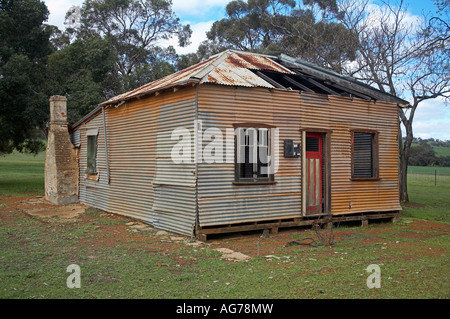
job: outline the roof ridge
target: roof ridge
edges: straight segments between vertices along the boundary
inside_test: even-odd
[[[220,53],[216,54],[217,56],[213,61],[194,74],[189,77],[191,78],[200,79],[200,80],[207,75],[230,56],[232,55],[228,52],[232,50],[227,50]],[[215,56],[210,57],[211,58]]]

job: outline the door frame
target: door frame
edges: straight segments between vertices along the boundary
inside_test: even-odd
[[[331,137],[332,131],[327,129],[306,128],[300,129],[301,135],[301,203],[301,216],[310,216],[331,215]],[[307,179],[306,172],[306,133],[322,134],[322,196],[324,200],[322,212],[317,214],[306,214]]]

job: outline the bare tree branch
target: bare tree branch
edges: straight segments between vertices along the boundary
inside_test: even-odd
[[[450,99],[449,52],[449,25],[436,16],[430,19],[425,18],[415,21],[409,21],[403,0],[399,1],[396,5],[387,0],[376,10],[370,9],[370,3],[365,0],[341,0],[338,7],[346,13],[338,19],[359,38],[358,56],[356,62],[348,65],[347,73],[382,90],[397,96],[411,96],[411,107],[407,110],[399,108],[399,118],[406,132],[405,142],[399,150],[401,159],[400,182],[400,194],[402,200],[407,200],[406,177],[407,162],[413,135],[412,125],[417,108],[423,101],[440,97]]]

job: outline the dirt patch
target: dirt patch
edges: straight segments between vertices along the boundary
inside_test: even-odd
[[[125,225],[128,226],[131,230],[131,231],[135,232],[144,231],[149,231],[154,229],[154,228],[147,224],[146,224],[139,222],[130,222]]]
[[[429,231],[436,232],[445,232],[449,233],[450,231],[450,225],[442,223],[440,223],[424,220],[415,220],[411,225],[408,230],[416,231],[431,232]]]
[[[2,196],[0,196],[0,203],[2,206],[14,205],[18,203],[27,199],[31,199],[36,197],[21,197],[4,195]]]
[[[73,218],[85,212],[86,208],[78,205],[67,205],[67,206],[50,209],[46,208],[40,208],[28,209],[24,211],[31,216],[38,217],[54,217],[69,218]]]
[[[34,217],[39,217],[44,218],[51,217],[70,218],[74,218],[85,212],[88,207],[84,205],[80,204],[56,205],[46,200],[41,196],[35,197],[27,198],[17,203],[17,207],[25,212],[25,213]]]
[[[31,218],[44,218],[49,217],[76,218],[75,222],[59,222],[57,219],[52,227],[57,227],[62,232],[69,233],[83,225],[89,225],[90,235],[79,239],[79,245],[89,247],[114,247],[120,244],[126,247],[137,247],[166,256],[181,248],[190,246],[194,249],[200,249],[206,247],[219,251],[223,259],[229,262],[236,262],[248,260],[254,257],[264,257],[280,263],[288,262],[289,258],[279,259],[283,256],[295,254],[299,255],[316,248],[308,245],[290,246],[284,246],[291,241],[301,241],[306,238],[312,238],[317,239],[317,235],[310,227],[282,229],[276,234],[268,234],[263,231],[227,234],[209,239],[207,243],[197,242],[191,238],[156,229],[149,225],[131,218],[110,213],[100,212],[91,214],[83,213],[88,207],[81,205],[55,205],[47,201],[42,197],[33,196],[21,197],[0,196],[0,221],[8,223],[14,223],[14,212],[24,213]],[[331,246],[326,250],[320,250],[324,254],[334,254],[336,248],[380,245],[388,249],[395,248],[406,252],[405,256],[412,258],[417,251],[415,246],[419,245],[423,248],[420,252],[425,256],[446,254],[445,250],[437,250],[423,244],[424,239],[448,235],[450,231],[450,226],[443,223],[415,219],[398,223],[395,228],[390,224],[369,224],[369,228],[353,227],[339,227],[334,229],[335,246]],[[191,256],[180,256],[176,262],[180,264],[195,263],[195,258]]]
[[[218,248],[214,249],[222,253],[222,258],[229,261],[237,261],[235,262],[244,261],[250,259],[250,256],[244,254],[239,252],[237,252],[227,248]]]
[[[334,253],[334,247],[351,247],[376,246],[393,248],[408,251],[414,247],[414,244],[409,245],[403,241],[414,242],[420,242],[421,240],[443,236],[450,234],[450,226],[446,224],[422,220],[415,220],[410,222],[402,224],[401,227],[392,227],[392,223],[373,224],[366,228],[359,227],[339,228],[334,228],[334,239],[336,243],[334,246],[329,246],[330,253]],[[263,232],[243,233],[238,233],[231,235],[226,235],[209,240],[208,243],[212,246],[227,248],[244,254],[251,257],[278,256],[282,256],[295,252],[298,254],[316,249],[313,245],[304,245],[286,246],[286,244],[294,240],[300,242],[306,243],[311,242],[310,237],[317,241],[317,234],[309,228],[288,228],[286,229],[280,229],[278,233],[273,235],[263,236]],[[425,255],[434,254],[441,254],[441,252],[426,249]]]

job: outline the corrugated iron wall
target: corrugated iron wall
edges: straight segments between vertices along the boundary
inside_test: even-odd
[[[80,202],[100,209],[107,210],[108,204],[109,185],[106,176],[106,163],[105,142],[102,115],[101,113],[90,121],[82,125],[77,129],[80,133],[79,144],[80,142],[79,161],[80,177],[79,186],[80,184],[79,194]],[[86,175],[87,165],[87,131],[92,129],[98,129],[97,148],[97,158],[96,167],[99,174],[97,180],[93,178],[91,179]],[[77,135],[76,131],[72,134]]]
[[[185,163],[179,164],[175,163],[171,157],[171,153],[174,146],[179,141],[171,139],[172,132],[178,128],[188,129],[193,143],[194,135],[194,127],[196,100],[196,92],[195,88],[190,88],[171,93],[167,93],[161,106],[159,111],[156,129],[156,140],[157,140],[156,151],[156,174],[153,183],[154,200],[152,224],[156,227],[188,235],[192,235],[196,217],[196,199],[195,195],[196,187],[195,166],[193,154],[192,154],[190,163]]]
[[[358,99],[338,98],[330,95],[330,123],[332,132],[331,147],[332,164],[331,169],[331,181],[332,189],[331,194],[332,212],[336,214],[401,210],[398,194],[398,111],[395,105],[383,102],[369,102]],[[373,130],[378,132],[378,146],[379,180],[371,181],[357,181],[351,180],[351,130],[355,129]]]
[[[81,143],[81,139],[80,130],[76,130],[78,131],[71,132],[70,135],[70,139],[72,143],[75,147],[79,147]]]
[[[380,102],[376,103],[355,99],[304,93],[300,95],[298,91],[272,90],[260,88],[246,88],[226,86],[203,85],[199,87],[198,108],[198,117],[202,122],[204,131],[210,127],[216,127],[225,132],[226,128],[232,128],[234,123],[262,123],[279,127],[279,168],[275,176],[276,185],[234,186],[234,164],[200,163],[198,167],[198,198],[200,226],[208,226],[275,219],[301,217],[301,158],[284,158],[283,153],[283,139],[292,139],[297,143],[301,142],[301,130],[318,131],[328,130],[331,148],[327,157],[330,161],[331,192],[331,214],[339,214],[365,212],[399,210],[398,191],[397,109],[396,105]],[[373,129],[379,133],[379,181],[351,181],[351,129]],[[204,147],[208,141],[203,141]],[[229,147],[235,147],[230,142]]]
[[[97,208],[141,219],[157,227],[188,235],[192,234],[198,205],[200,227],[257,221],[301,217],[302,206],[301,181],[301,158],[284,158],[283,153],[283,139],[293,139],[295,143],[301,143],[301,130],[328,132],[326,137],[330,146],[327,156],[331,188],[328,192],[331,198],[331,214],[400,210],[398,196],[397,109],[395,105],[381,102],[375,103],[361,100],[275,89],[249,88],[203,84],[198,87],[198,98],[195,87],[187,88],[129,102],[117,108],[111,106],[105,110],[106,141],[108,148],[108,162],[106,156],[102,112],[80,127],[80,201]],[[186,128],[194,138],[194,122],[196,118],[196,101],[198,105],[198,119],[202,124],[202,132],[209,128],[218,128],[224,133],[236,123],[262,123],[279,128],[279,165],[274,185],[262,185],[242,186],[234,185],[234,163],[199,163],[197,169],[193,159],[190,163],[176,164],[171,157],[171,151],[178,140],[171,140],[173,130],[180,127]],[[351,132],[355,129],[366,129],[378,132],[379,150],[379,181],[355,181],[351,179]],[[97,165],[100,174],[98,181],[85,178],[86,162],[86,131],[92,128],[99,129],[98,140]],[[234,137],[230,136],[229,144],[224,138],[224,143],[234,155]],[[203,139],[202,150],[211,141]],[[109,167],[109,181],[106,173]]]
[[[300,96],[301,107],[304,111],[300,125],[304,128],[331,129],[330,138],[331,152],[330,156],[331,162],[331,213],[336,214],[367,212],[378,212],[396,210],[401,210],[398,198],[398,111],[396,105],[383,102],[377,102],[333,96],[327,97],[303,92]],[[379,180],[363,181],[352,180],[351,171],[351,131],[357,129],[378,131],[378,143]]]
[[[301,195],[300,158],[283,158],[283,143],[279,143],[280,164],[278,171],[275,175],[276,185],[233,186],[234,176],[234,163],[198,163],[198,189],[199,221],[201,226],[205,226],[293,217],[298,217],[301,209]],[[203,85],[199,87],[198,108],[198,117],[202,122],[204,130],[211,127],[219,128],[225,135],[226,128],[233,128],[233,123],[262,123],[279,127],[279,134],[280,140],[289,139],[299,142],[301,137],[299,129],[301,114],[299,104],[298,92],[283,91],[282,94],[270,93],[268,89],[233,87],[210,85]],[[233,142],[227,143],[234,155],[234,137],[230,137]],[[204,146],[209,142],[204,140]]]
[[[108,184],[105,145],[105,137],[101,112],[86,123],[79,127],[81,139],[80,158],[80,201],[93,207],[143,220],[159,228],[190,235],[195,221],[196,208],[195,195],[195,163],[183,164],[183,168],[171,161],[171,148],[178,142],[170,140],[172,131],[178,127],[187,127],[193,135],[193,127],[195,116],[195,87],[176,91],[172,91],[155,96],[125,103],[117,108],[111,106],[105,110],[106,139],[108,147],[109,182]],[[87,179],[84,175],[86,168],[86,131],[89,127],[99,129],[98,141],[97,164],[99,175],[99,181]]]

